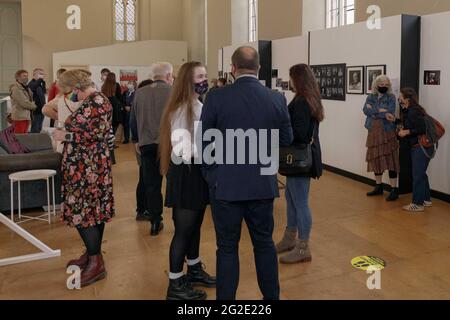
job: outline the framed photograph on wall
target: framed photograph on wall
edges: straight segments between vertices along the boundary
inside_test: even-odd
[[[315,76],[320,88],[322,99],[329,100],[346,101],[346,64],[330,64],[328,65],[314,65],[310,66]]]
[[[440,85],[440,83],[441,71],[436,70],[434,71],[425,71],[424,76],[424,84],[427,85]]]
[[[371,94],[372,92],[372,85],[374,81],[378,76],[382,75],[386,75],[386,65],[373,65],[371,66],[366,66],[366,94]]]
[[[352,67],[347,67],[347,94],[359,94],[361,95],[365,93],[364,78],[365,80],[364,73],[365,69],[364,66],[350,66]]]

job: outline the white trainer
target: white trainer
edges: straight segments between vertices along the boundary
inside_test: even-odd
[[[425,207],[423,206],[417,205],[413,203],[412,203],[408,205],[403,207],[404,212],[405,211],[412,212],[423,212],[425,211]]]
[[[433,207],[433,203],[430,201],[424,201],[424,206],[425,208],[429,208]]]

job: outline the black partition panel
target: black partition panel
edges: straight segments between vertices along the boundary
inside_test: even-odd
[[[408,87],[412,87],[419,93],[420,69],[420,53],[421,31],[421,18],[418,16],[402,15],[402,28],[401,51],[401,75],[400,84],[401,88]],[[400,193],[405,194],[412,192],[412,166],[409,142],[405,139],[400,139],[400,164],[401,170],[399,178],[399,183]]]
[[[265,81],[268,88],[272,88],[272,42],[270,41],[259,41],[258,44],[258,49],[260,56],[260,62],[261,68],[259,74],[259,79]]]

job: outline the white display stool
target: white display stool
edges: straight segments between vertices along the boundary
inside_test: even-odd
[[[46,221],[51,225],[51,219],[52,211],[54,216],[56,216],[55,199],[55,184],[54,179],[57,173],[55,170],[31,170],[29,171],[24,171],[11,174],[9,177],[11,185],[11,221],[15,222],[14,221],[14,183],[17,182],[18,184],[18,210],[19,220],[18,224],[26,222],[33,220]],[[47,193],[48,213],[37,217],[24,216],[21,212],[21,182],[30,181],[36,181],[39,180],[46,180],[47,184]],[[50,178],[52,181],[52,185],[53,207],[51,211],[50,198]],[[22,217],[26,219],[22,221]],[[42,217],[48,217],[45,219]]]

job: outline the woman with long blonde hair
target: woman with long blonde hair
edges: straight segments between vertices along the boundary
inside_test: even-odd
[[[192,289],[194,286],[215,287],[216,279],[205,272],[199,253],[201,228],[206,208],[209,202],[208,187],[202,175],[200,164],[196,164],[195,159],[199,156],[197,150],[201,150],[201,146],[196,146],[194,134],[197,123],[200,119],[203,105],[198,99],[208,91],[208,81],[205,68],[200,62],[190,62],[183,65],[180,70],[169,101],[161,120],[160,141],[160,164],[161,174],[167,177],[166,197],[165,206],[173,209],[173,219],[175,226],[175,230],[170,249],[170,282],[167,294],[167,300],[206,300],[206,292]],[[187,258],[188,272],[185,276],[183,270],[185,258]]]

